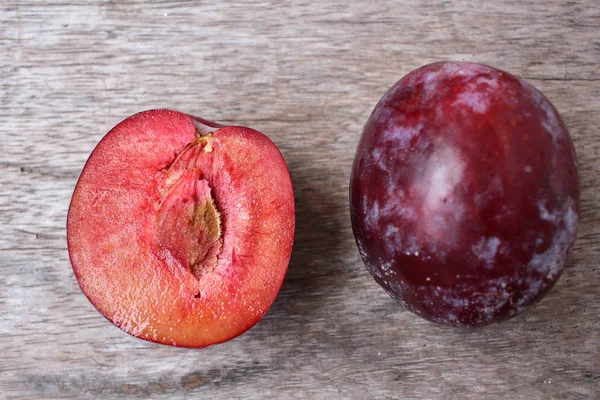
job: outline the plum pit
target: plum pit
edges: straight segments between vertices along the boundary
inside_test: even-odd
[[[169,253],[183,268],[191,273],[198,281],[205,274],[213,271],[216,267],[222,246],[221,217],[211,193],[212,189],[200,170],[197,166],[197,160],[207,149],[211,149],[208,135],[203,135],[193,142],[187,145],[182,152],[177,155],[166,171],[161,174],[164,181],[155,222],[155,236],[158,245]]]

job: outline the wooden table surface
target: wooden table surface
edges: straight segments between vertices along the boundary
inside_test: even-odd
[[[600,300],[599,294],[600,215],[600,3],[596,1],[344,1],[132,1],[2,1],[0,11],[0,398],[15,399],[75,398],[252,399],[600,399]],[[446,59],[484,62],[520,75],[547,95],[562,115],[572,135],[580,163],[582,195],[581,221],[574,253],[560,281],[541,303],[513,320],[469,332],[437,326],[402,310],[371,278],[362,264],[351,233],[347,195],[351,162],[363,126],[376,102],[392,83],[417,66]],[[77,177],[94,146],[111,127],[134,112],[159,107],[172,108],[225,123],[250,126],[268,135],[280,148],[288,163],[295,190],[297,213],[296,240],[290,267],[278,299],[263,320],[246,334],[227,343],[200,350],[174,348],[145,342],[127,335],[100,316],[79,289],[68,259],[65,231],[67,208]]]

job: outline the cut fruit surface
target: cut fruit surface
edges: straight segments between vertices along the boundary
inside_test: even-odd
[[[225,341],[245,332],[264,315],[276,297],[289,263],[294,233],[294,203],[292,185],[284,160],[276,146],[264,135],[249,128],[219,125],[170,110],[152,110],[129,117],[108,133],[92,153],[81,175],[73,195],[67,221],[68,243],[72,265],[82,290],[98,310],[118,327],[135,336],[160,343],[191,347],[201,347]]]

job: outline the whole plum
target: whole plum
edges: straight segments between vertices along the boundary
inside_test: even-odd
[[[577,162],[573,144],[563,121],[551,103],[535,87],[508,73],[485,65],[463,62],[442,62],[427,65],[411,72],[391,87],[376,106],[365,127],[356,152],[350,184],[351,217],[354,235],[363,261],[375,280],[395,299],[415,314],[444,325],[477,327],[513,317],[543,297],[558,280],[573,246],[577,228],[580,198]]]

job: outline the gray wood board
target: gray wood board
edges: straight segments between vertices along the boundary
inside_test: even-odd
[[[152,398],[443,399],[597,399],[600,392],[600,308],[598,298],[600,235],[599,178],[600,174],[600,5],[597,1],[328,1],[244,1],[240,2],[146,1],[4,1],[0,7],[0,343],[0,397],[11,399],[72,398]],[[438,327],[404,311],[385,294],[363,268],[351,233],[347,194],[351,162],[362,128],[376,102],[392,83],[414,68],[443,59],[478,61],[521,75],[547,95],[561,113],[573,137],[580,163],[582,195],[581,223],[574,253],[560,281],[542,302],[516,319],[480,330],[464,331]],[[297,209],[296,241],[288,275],[274,306],[259,324],[236,340],[201,350],[180,349],[148,343],[126,335],[99,315],[81,292],[71,270],[66,246],[65,223],[68,204],[77,178],[92,148],[111,127],[136,111],[165,106],[224,123],[246,125],[267,134],[284,153],[294,183]]]

